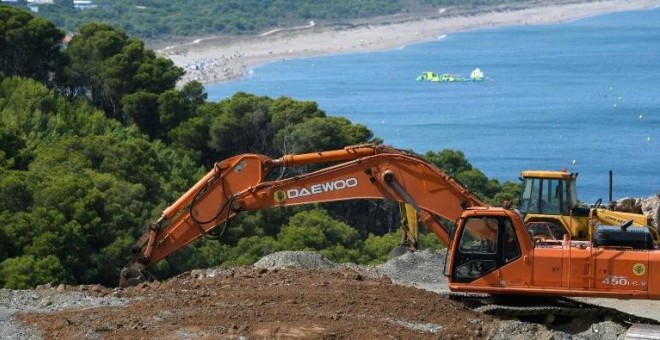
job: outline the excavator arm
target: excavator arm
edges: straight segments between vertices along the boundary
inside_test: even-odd
[[[449,220],[459,219],[463,208],[485,205],[449,176],[433,165],[412,153],[380,145],[349,146],[340,150],[286,156],[276,159],[256,154],[247,154],[235,156],[215,164],[214,168],[173,204],[163,211],[162,215],[132,249],[136,255],[122,271],[120,279],[120,286],[132,285],[152,278],[145,269],[206,234],[221,234],[231,218],[241,211],[251,211],[274,207],[358,199],[383,199],[401,202],[412,206],[417,213],[421,222],[445,244],[449,244],[450,238],[449,231],[437,220],[437,215]],[[315,171],[286,178],[268,181],[266,177],[274,168],[331,163],[335,164]],[[408,238],[417,236],[408,232]],[[416,245],[417,239],[408,240]]]

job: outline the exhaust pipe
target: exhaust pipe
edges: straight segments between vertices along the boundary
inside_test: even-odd
[[[610,168],[609,173],[609,192],[608,190],[609,204],[612,205],[613,205],[612,193],[613,191],[613,172]]]

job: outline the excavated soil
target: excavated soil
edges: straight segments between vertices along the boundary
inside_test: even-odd
[[[623,339],[628,325],[604,320],[587,322],[578,318],[563,324],[546,325],[512,320],[502,320],[470,310],[464,305],[446,297],[446,281],[442,273],[445,252],[425,251],[406,254],[379,266],[337,264],[315,253],[303,252],[280,252],[266,256],[252,266],[195,270],[162,282],[153,282],[125,289],[90,286],[48,285],[25,291],[0,290],[0,339],[105,339],[109,338],[136,339],[195,339],[199,338],[246,339],[330,338],[347,339],[494,339],[575,339],[606,340]]]
[[[351,270],[325,271],[311,271],[304,269],[267,269],[255,267],[241,267],[225,270],[216,270],[213,277],[192,273],[171,279],[162,283],[152,283],[122,290],[100,289],[93,293],[100,296],[111,296],[129,300],[128,305],[113,307],[96,307],[80,310],[69,310],[47,313],[25,313],[18,316],[19,321],[39,329],[47,339],[75,338],[200,338],[204,337],[249,338],[403,338],[407,339],[442,338],[470,339],[488,337],[497,326],[497,321],[468,309],[462,305],[435,293],[393,284],[389,279],[370,279]]]

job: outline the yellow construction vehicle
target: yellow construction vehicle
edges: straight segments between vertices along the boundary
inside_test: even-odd
[[[602,207],[600,198],[594,205],[580,205],[577,198],[576,182],[577,174],[566,171],[544,171],[530,170],[521,173],[522,187],[518,209],[523,214],[525,223],[540,222],[554,223],[565,228],[573,239],[584,240],[589,239],[593,233],[594,225],[621,225],[632,220],[631,225],[650,228],[657,241],[657,229],[650,227],[650,220],[645,215],[640,214],[616,211]]]

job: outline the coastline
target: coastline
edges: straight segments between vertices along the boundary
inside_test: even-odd
[[[308,25],[270,31],[259,35],[235,38],[224,37],[197,39],[192,42],[169,46],[155,51],[159,56],[171,59],[175,64],[187,71],[180,83],[197,80],[205,84],[221,83],[242,77],[255,65],[297,58],[339,54],[370,52],[389,50],[407,45],[432,41],[443,35],[462,31],[518,25],[532,25],[562,23],[592,16],[615,12],[650,9],[660,5],[660,0],[604,0],[596,2],[587,2],[571,4],[552,4],[513,10],[452,14],[451,10],[439,9],[436,17],[422,17],[395,23],[368,24],[344,29],[335,27],[316,25],[312,20]]]

